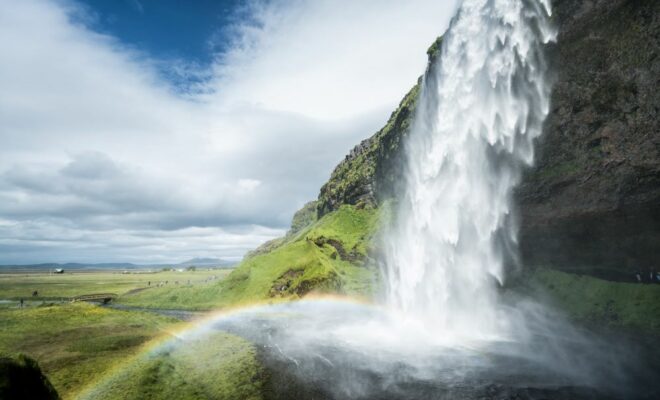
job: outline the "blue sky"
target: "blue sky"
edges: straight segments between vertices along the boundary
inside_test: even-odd
[[[226,27],[240,18],[240,1],[230,0],[197,0],[193,1],[177,0],[84,0],[80,2],[87,7],[92,18],[90,24],[93,29],[116,37],[123,42],[148,52],[151,56],[162,59],[181,58],[207,65],[213,60],[213,54],[222,51],[227,43],[223,36],[226,32]]]
[[[234,0],[81,0],[80,4],[85,16],[80,20],[91,29],[115,37],[125,45],[143,53],[147,56],[159,61],[159,71],[164,79],[170,80],[174,85],[183,89],[206,78],[203,73],[230,45],[232,34],[232,26],[246,23],[250,16],[246,11],[246,2]],[[175,73],[167,66],[173,62],[184,63],[189,67],[189,73],[184,75]]]
[[[316,196],[335,166],[353,146],[382,127],[392,110],[425,70],[427,46],[444,31],[455,8],[455,1],[419,0],[297,0],[247,1],[238,5],[226,2],[161,0],[153,1],[0,0],[0,169],[0,264],[51,262],[126,262],[149,263],[175,262],[196,257],[214,257],[238,260],[248,250],[285,232],[293,212]]]

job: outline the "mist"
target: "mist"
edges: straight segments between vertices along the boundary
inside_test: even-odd
[[[395,206],[395,217],[380,236],[382,279],[380,302],[362,303],[335,298],[313,299],[255,307],[213,317],[180,334],[171,345],[182,346],[222,330],[248,339],[258,349],[260,360],[270,372],[275,398],[294,395],[299,398],[344,399],[593,398],[642,397],[654,385],[653,376],[644,370],[640,349],[622,340],[615,341],[576,327],[539,294],[506,286],[512,269],[526,268],[517,262],[517,229],[512,192],[521,179],[522,170],[534,163],[534,144],[548,115],[551,89],[544,52],[545,46],[556,39],[550,2],[464,0],[444,37],[439,53],[424,75],[413,127],[406,143],[405,183]]]

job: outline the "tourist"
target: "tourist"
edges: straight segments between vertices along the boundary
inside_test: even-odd
[[[636,276],[637,282],[640,283],[642,282],[642,278],[640,272],[638,271],[635,276]]]

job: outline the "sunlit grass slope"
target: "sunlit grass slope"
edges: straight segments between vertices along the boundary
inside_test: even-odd
[[[226,278],[217,284],[204,287],[159,288],[121,297],[119,301],[126,304],[158,308],[207,309],[253,303],[294,299],[312,293],[337,293],[365,297],[371,296],[377,271],[369,257],[369,249],[379,221],[379,212],[375,209],[345,205],[317,221],[311,220],[309,225],[283,238],[269,243],[253,252]]]
[[[35,359],[60,395],[65,399],[71,399],[79,389],[92,382],[115,365],[120,364],[141,350],[143,344],[163,334],[175,324],[176,320],[151,314],[119,311],[82,303],[64,305],[18,309],[0,309],[0,354],[14,356],[21,353]]]
[[[263,373],[257,360],[256,349],[248,342],[236,336],[221,332],[217,332],[186,341],[174,339],[141,356],[114,374],[105,378],[96,386],[87,391],[81,398],[91,400],[111,400],[120,399],[131,400],[154,399],[200,400],[205,399],[233,399],[256,400],[261,399],[261,389]]]

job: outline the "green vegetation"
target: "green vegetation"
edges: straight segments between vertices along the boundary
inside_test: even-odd
[[[552,178],[565,178],[571,176],[580,171],[580,166],[577,161],[573,160],[571,161],[567,161],[542,169],[537,173],[539,178],[545,179]]]
[[[525,286],[536,294],[540,292],[548,295],[553,303],[570,317],[580,322],[596,326],[607,326],[612,328],[635,332],[644,332],[649,334],[660,335],[660,285],[617,282],[613,282],[582,275],[567,273],[549,269],[539,268],[528,274],[526,278]]]
[[[30,299],[33,291],[38,291],[39,299],[51,299],[68,298],[84,294],[101,293],[115,293],[120,295],[131,291],[152,288],[161,282],[168,282],[167,287],[174,286],[176,281],[182,284],[190,281],[192,285],[207,285],[215,277],[219,278],[228,274],[230,270],[217,269],[217,270],[203,270],[179,272],[175,271],[163,271],[151,273],[122,273],[117,271],[83,272],[74,271],[61,274],[35,273],[16,273],[0,274],[0,299]]]
[[[391,115],[385,126],[374,135],[357,146],[333,171],[329,180],[321,189],[318,200],[318,212],[320,216],[337,209],[342,204],[362,205],[374,206],[377,200],[375,196],[387,197],[385,193],[374,193],[377,180],[377,187],[383,190],[390,190],[395,187],[396,177],[397,172],[393,166],[397,165],[397,150],[410,127],[420,88],[419,82],[405,96],[397,109]]]
[[[338,293],[361,296],[371,296],[376,268],[370,264],[368,254],[371,240],[377,229],[379,214],[377,210],[368,207],[362,208],[345,205],[295,234],[272,242],[267,250],[257,251],[248,256],[228,277],[216,284],[203,287],[185,287],[163,290],[159,288],[123,296],[119,299],[121,303],[148,307],[163,308],[208,309],[258,302],[280,301],[286,299],[295,299],[310,293]]]
[[[440,54],[440,52],[442,48],[443,36],[439,36],[433,44],[428,48],[427,53],[429,61],[429,64],[432,64]]]
[[[201,310],[209,310],[217,307],[217,300],[222,294],[222,288],[218,282],[204,285],[174,285],[159,287],[137,292],[128,293],[120,297],[115,301],[119,304],[140,307],[162,309]]]
[[[257,360],[255,348],[248,342],[236,336],[221,332],[217,332],[188,340],[174,339],[159,346],[154,350],[139,357],[92,389],[80,398],[98,400],[129,399],[237,399],[254,400],[261,399],[261,384],[263,373]]]
[[[256,256],[248,259],[238,267],[236,271],[220,284],[226,291],[222,300],[228,304],[244,303],[256,300],[264,300],[276,298],[296,298],[304,295],[311,291],[322,292],[334,292],[369,295],[371,280],[373,269],[362,266],[367,256],[369,242],[377,220],[377,212],[372,209],[360,209],[350,206],[343,206],[337,211],[327,215],[315,224],[302,231],[299,235],[269,253]]]
[[[38,361],[41,367],[61,396],[66,399],[74,397],[77,391],[128,358],[140,352],[144,343],[163,334],[174,326],[176,320],[151,314],[112,310],[84,303],[76,303],[64,305],[18,309],[0,309],[0,354],[16,356],[22,353]]]
[[[299,210],[293,216],[291,224],[291,228],[287,235],[291,235],[295,234],[299,232],[303,229],[309,226],[318,220],[317,213],[317,209],[318,201],[312,201],[307,203]]]

